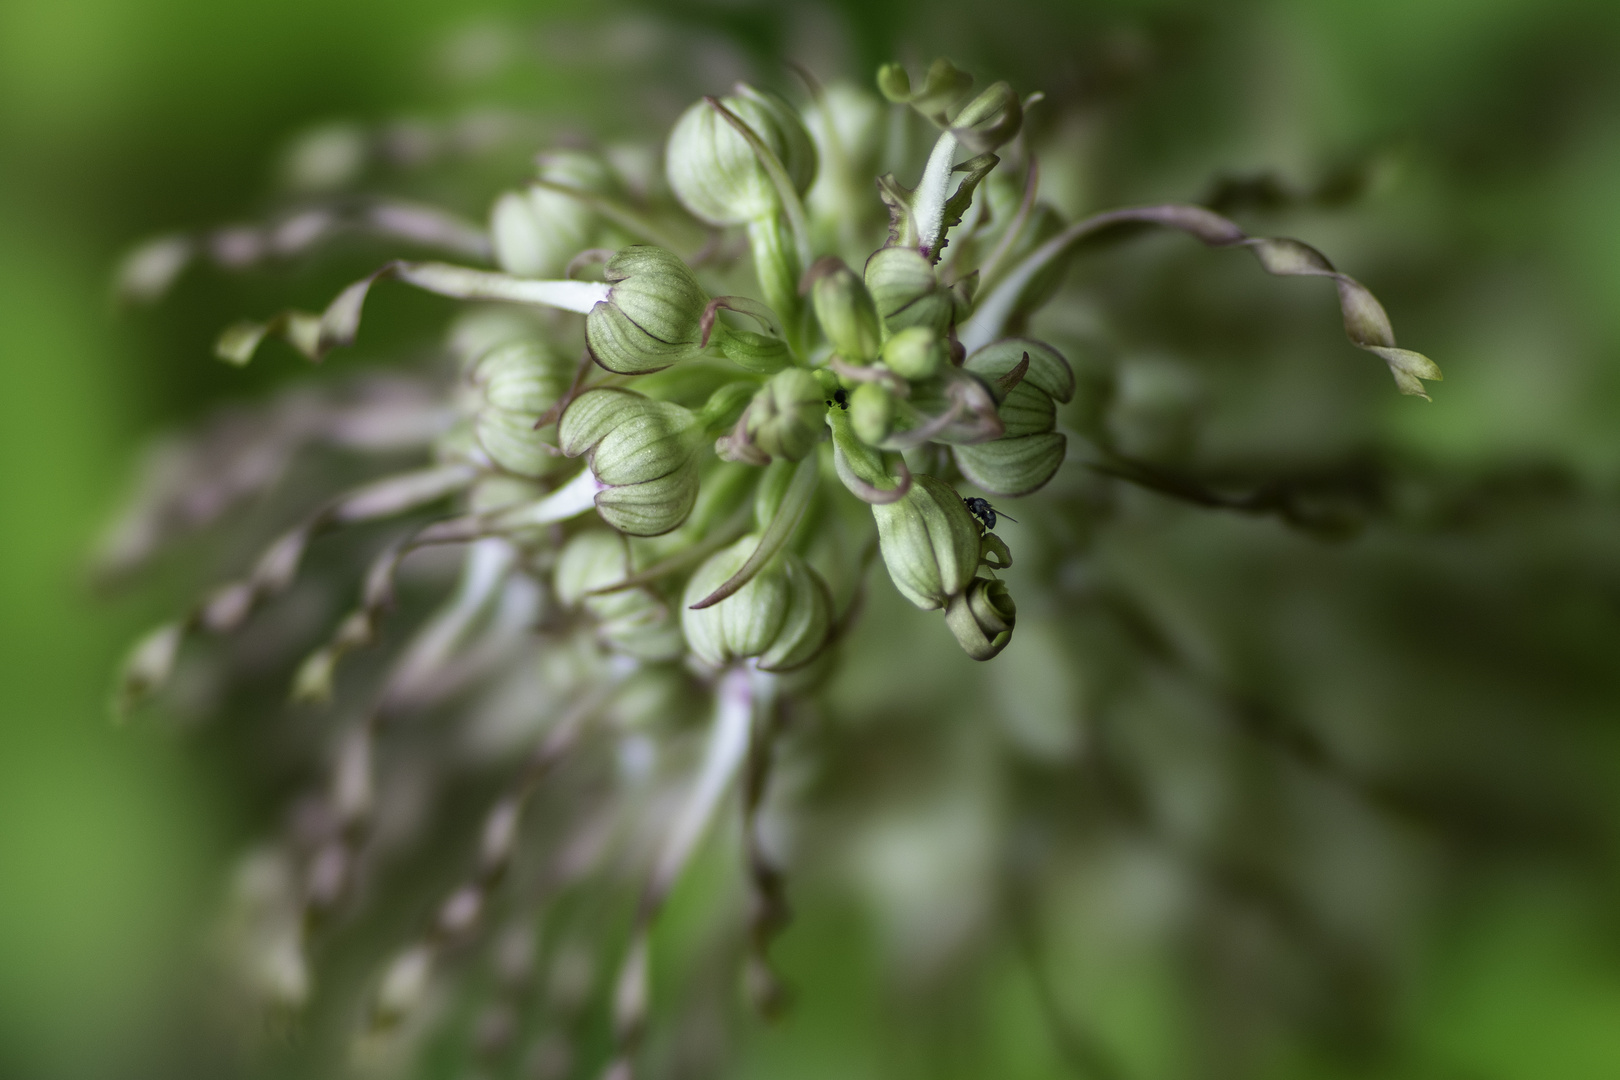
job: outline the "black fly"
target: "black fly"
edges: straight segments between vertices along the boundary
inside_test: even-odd
[[[1008,515],[998,513],[987,500],[977,497],[963,499],[969,513],[981,521],[987,530],[992,530],[997,526],[998,516],[1017,523]]]
[[[848,399],[847,390],[840,388],[834,391],[833,399],[825,403],[830,407],[836,407],[843,410],[847,410],[848,406]]]

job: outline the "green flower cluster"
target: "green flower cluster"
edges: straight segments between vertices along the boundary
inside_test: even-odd
[[[803,108],[750,85],[691,104],[667,136],[662,177],[629,177],[604,154],[578,149],[543,156],[533,182],[494,201],[487,244],[495,269],[397,260],[348,288],[320,315],[294,311],[227,330],[219,354],[244,363],[268,336],[280,336],[313,358],[355,339],[368,290],[387,278],[473,303],[451,330],[457,393],[422,429],[428,463],[335,497],[271,545],[250,572],[143,639],[126,665],[121,696],[127,705],[167,681],[187,632],[236,630],[256,605],[289,587],[317,533],[450,503],[453,512],[388,547],[367,575],[359,605],[300,669],[296,694],[312,701],[332,696],[342,655],[376,642],[399,561],[427,544],[469,545],[462,587],[402,656],[354,741],[361,776],[383,712],[445,691],[454,643],[517,610],[568,628],[597,711],[654,665],[691,670],[717,689],[714,736],[689,804],[660,858],[642,910],[649,920],[742,758],[753,705],[786,687],[813,684],[854,614],[870,562],[879,554],[895,589],[920,610],[941,612],[945,627],[974,661],[995,658],[1013,641],[1018,611],[1002,572],[1013,562],[990,502],[1038,493],[1063,468],[1070,446],[1060,407],[1095,413],[1060,350],[1026,335],[1031,316],[1052,297],[1066,260],[1082,240],[1120,224],[1169,226],[1214,247],[1248,247],[1269,273],[1332,278],[1352,342],[1384,359],[1407,393],[1439,374],[1425,357],[1397,348],[1382,309],[1366,290],[1299,241],[1253,238],[1202,207],[1171,205],[1117,210],[1069,223],[1036,199],[1034,162],[1019,145],[1027,102],[1003,82],[973,94],[970,77],[939,60],[917,86],[899,66],[882,69],[878,96],[844,85],[814,91]],[[401,1014],[426,982],[436,948],[469,928],[510,857],[515,809],[491,818],[480,875],[390,973],[378,1016]],[[318,910],[349,890],[370,804],[341,754],[329,802],[332,837],[310,857],[301,903]],[[937,132],[914,187],[876,169],[892,156],[885,113]],[[283,935],[269,964],[282,999],[301,999],[308,983]],[[618,993],[633,1002],[646,960],[633,946]],[[622,707],[639,715],[668,703],[637,690]],[[996,171],[1009,147],[1023,175]]]

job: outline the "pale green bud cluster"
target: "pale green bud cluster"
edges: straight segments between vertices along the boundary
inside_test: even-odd
[[[769,457],[797,461],[807,456],[826,436],[824,391],[815,378],[803,368],[792,368],[774,375],[753,398],[748,408],[747,433],[752,442]]]
[[[989,661],[1011,644],[1018,610],[1002,572],[1014,562],[993,498],[1028,497],[1058,477],[1074,430],[1125,476],[1132,419],[1091,379],[1079,393],[1074,370],[1031,320],[1060,286],[1069,254],[1088,236],[1118,224],[1169,226],[1213,247],[1250,251],[1269,274],[1332,278],[1351,342],[1383,358],[1407,394],[1440,373],[1424,356],[1397,348],[1384,311],[1363,287],[1299,241],[1253,238],[1202,206],[1170,205],[1109,211],[1071,224],[1039,197],[1034,155],[1020,138],[1025,102],[1004,82],[973,93],[971,78],[942,59],[917,83],[897,64],[878,73],[880,97],[849,85],[812,86],[805,117],[785,98],[744,85],[692,104],[667,136],[662,187],[654,147],[544,153],[531,180],[494,201],[487,233],[436,211],[390,207],[398,236],[433,239],[484,267],[395,259],[341,292],[321,314],[293,311],[228,328],[215,351],[238,364],[275,336],[314,359],[355,341],[369,289],[384,280],[479,304],[453,326],[444,378],[416,378],[425,405],[326,404],[275,428],[275,437],[418,455],[412,467],[319,500],[246,571],[140,641],[126,663],[119,699],[126,706],[158,690],[187,664],[187,635],[235,631],[257,606],[293,587],[311,542],[331,530],[401,518],[294,681],[300,699],[352,697],[337,669],[344,653],[390,643],[396,571],[413,551],[460,546],[458,583],[386,663],[334,749],[337,764],[306,818],[324,835],[288,839],[262,970],[282,1006],[309,998],[308,931],[357,888],[376,798],[372,744],[396,716],[498,699],[500,717],[468,737],[528,752],[486,820],[473,873],[374,982],[372,1023],[403,1029],[432,1006],[446,948],[471,939],[513,858],[525,800],[578,743],[594,761],[604,736],[618,740],[624,783],[576,785],[582,812],[551,817],[545,878],[624,834],[638,858],[645,834],[663,836],[614,993],[615,1062],[601,1075],[629,1075],[648,999],[648,925],[739,776],[754,898],[767,908],[774,872],[755,847],[757,813],[781,695],[813,693],[860,608],[874,548],[900,596],[934,613],[971,660]],[[635,819],[687,763],[656,767],[644,750],[711,694],[717,706],[685,804],[655,831]],[[160,290],[197,244],[172,238],[143,256],[136,292]],[[160,504],[131,531],[149,533],[182,514]],[[657,795],[631,807],[593,805],[638,787]],[[199,502],[239,498],[243,468]],[[1055,542],[1037,504],[1026,520]],[[912,177],[873,176],[887,160]],[[279,462],[289,451],[277,441],[260,455]]]

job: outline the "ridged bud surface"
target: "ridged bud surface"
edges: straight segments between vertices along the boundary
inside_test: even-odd
[[[759,544],[759,535],[748,536],[708,559],[691,578],[683,599],[682,623],[691,651],[710,666],[721,667],[746,659],[755,659],[763,671],[786,671],[809,663],[823,649],[833,624],[830,593],[818,574],[795,555],[783,554],[735,593],[711,607],[693,611],[692,606],[717,589],[746,563]]]
[[[916,475],[906,496],[893,503],[876,505],[871,508],[878,527],[881,553],[895,587],[915,605],[925,610],[943,607],[972,581],[979,562],[980,528],[955,490],[943,481],[930,475]]]
[[[710,299],[685,263],[673,253],[651,245],[632,245],[621,250],[606,264],[604,277],[611,287],[609,299],[596,305],[587,316],[586,331],[588,344],[595,359],[604,369],[623,374],[640,374],[658,370],[699,354],[703,349],[701,320]]]
[[[478,444],[498,467],[521,476],[536,477],[548,474],[563,463],[554,445],[548,442],[545,432],[535,429],[536,421],[566,393],[573,378],[573,366],[535,338],[512,341],[495,347],[478,360],[470,371],[470,380],[479,393],[474,416],[474,433]]]
[[[942,334],[953,312],[953,303],[948,293],[942,291],[930,259],[914,248],[906,247],[888,247],[877,250],[868,260],[864,269],[864,281],[887,330],[892,334],[910,327],[924,327]]]
[[[696,217],[714,226],[744,224],[777,213],[781,201],[773,182],[746,139],[707,101],[698,101],[680,117],[670,135],[666,159],[666,176],[678,200]],[[817,162],[815,147],[796,110],[780,97],[740,84],[733,95],[721,99],[721,105],[746,124],[777,157],[798,193],[802,195],[815,178]]]
[[[964,367],[985,379],[999,397],[998,412],[1004,427],[1003,437],[989,442],[954,447],[953,454],[965,478],[992,495],[1017,496],[1031,493],[1048,483],[1066,457],[1066,437],[1056,431],[1056,401],[1071,401],[1075,390],[1074,373],[1065,358],[1048,344],[1028,339],[1010,338],[983,347],[966,360]],[[1028,358],[1028,365],[1020,381],[1009,390],[999,383]]]
[[[698,485],[694,456],[702,433],[693,413],[679,405],[651,400],[631,391],[614,388],[597,388],[580,395],[563,414],[558,427],[560,448],[569,458],[588,453],[592,472],[605,489],[596,495],[595,504],[604,521],[623,532],[641,536],[659,535],[676,527],[686,518],[696,499]]]

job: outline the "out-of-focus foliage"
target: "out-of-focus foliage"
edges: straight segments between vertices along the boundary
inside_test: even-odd
[[[255,217],[286,185],[329,183],[353,164],[389,193],[437,200],[477,218],[492,193],[528,175],[528,154],[569,129],[646,138],[685,105],[741,75],[792,87],[780,60],[863,78],[893,54],[915,61],[939,53],[1063,104],[1028,121],[1045,143],[1042,190],[1067,216],[1124,202],[1205,201],[1260,234],[1298,235],[1380,294],[1406,340],[1446,368],[1432,406],[1391,395],[1386,375],[1324,330],[1334,311],[1315,284],[1233,273],[1223,259],[1179,238],[1141,237],[1081,256],[1054,331],[1099,341],[1086,377],[1113,382],[1112,432],[1129,459],[1070,462],[1038,508],[1016,503],[1014,645],[978,668],[881,589],[817,715],[793,717],[780,796],[796,808],[789,893],[797,918],[775,949],[792,1007],[774,1025],[751,1019],[709,952],[741,904],[729,851],[677,894],[656,945],[659,1011],[649,1051],[671,1076],[1606,1077],[1620,1071],[1620,925],[1616,925],[1620,13],[1611,4],[1559,3],[685,4],[550,12],[408,3],[213,5],[10,2],[0,11],[0,1071],[28,1076],[228,1075],[246,1069],[199,954],[237,852],[270,829],[293,783],[285,734],[216,717],[183,740],[142,730],[106,733],[102,698],[123,633],[168,605],[146,593],[108,619],[74,584],[85,542],[128,473],[135,447],[223,402],[307,373],[283,354],[242,374],[207,357],[223,313],[318,305],[372,266],[364,241],[319,268],[279,257],[252,274],[189,269],[168,303],[114,322],[106,316],[106,269],[130,241]],[[332,958],[339,988],[359,986],[460,871],[455,843],[443,862],[391,883],[391,922]],[[421,298],[378,294],[361,347],[328,366],[352,370],[432,338],[447,308]],[[353,1018],[325,1016],[258,1040],[263,1068],[301,1074]],[[426,1075],[461,1076],[469,1016],[427,1059]],[[317,123],[333,126],[276,174],[271,151]],[[256,251],[254,237],[218,231],[202,237],[226,263]],[[466,791],[445,831],[466,835],[482,802]],[[683,1003],[737,1000],[731,1015],[683,1010]]]

